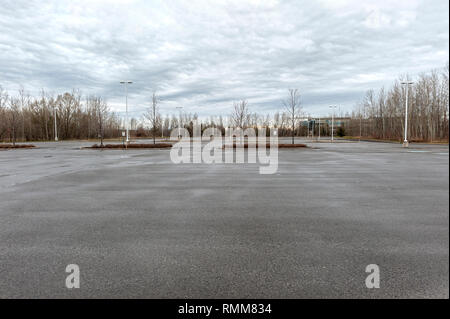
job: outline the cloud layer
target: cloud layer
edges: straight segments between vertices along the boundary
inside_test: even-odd
[[[280,109],[288,88],[300,88],[304,110],[313,115],[328,115],[328,104],[339,104],[342,110],[350,110],[367,89],[388,85],[400,74],[408,73],[413,75],[446,65],[449,52],[449,32],[448,1],[437,0],[379,1],[347,0],[292,1],[261,0],[209,1],[161,1],[107,0],[55,1],[3,0],[0,9],[0,85],[9,90],[17,90],[21,84],[32,93],[44,88],[56,92],[78,88],[84,93],[103,95],[117,111],[123,109],[123,89],[118,82],[125,79],[135,81],[130,87],[130,108],[135,116],[140,116],[150,100],[151,92],[157,90],[162,99],[161,113],[175,113],[175,106],[183,106],[185,111],[196,112],[201,116],[229,113],[233,101],[245,98],[249,100],[251,110],[264,113]]]

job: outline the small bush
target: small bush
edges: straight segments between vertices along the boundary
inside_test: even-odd
[[[341,126],[339,128],[338,126],[337,132],[337,136],[340,137],[344,137],[346,135],[345,128]]]

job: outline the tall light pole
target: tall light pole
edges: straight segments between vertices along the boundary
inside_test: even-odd
[[[57,114],[56,107],[54,107],[54,129],[55,141],[58,141],[57,130],[57,117],[56,119]]]
[[[164,139],[164,121],[161,114],[161,129],[162,137],[160,138]],[[163,101],[163,99],[159,98],[159,101]]]
[[[128,90],[128,84],[132,84],[134,82],[130,81],[121,81],[120,84],[125,84],[125,88],[126,106],[126,141],[128,144],[129,140],[129,133],[128,112],[128,104],[127,100]]]
[[[320,116],[319,114],[318,121],[318,139],[320,142],[320,137],[321,133],[320,130]]]
[[[337,106],[329,106],[332,110],[332,121],[331,136],[331,142],[334,142],[334,116],[335,108],[336,110]]]
[[[404,81],[406,82],[401,82],[402,85],[406,85],[406,89],[405,108],[405,119],[404,136],[403,147],[408,147],[409,145],[409,143],[407,139],[407,134],[408,116],[408,98],[409,86],[413,84],[415,82],[409,81]]]
[[[178,138],[180,138],[181,131],[180,133],[181,125],[181,109],[183,108],[182,106],[178,106],[175,108],[179,110],[179,118],[178,133]]]
[[[359,106],[359,142],[361,141],[362,129],[362,121],[361,106]]]

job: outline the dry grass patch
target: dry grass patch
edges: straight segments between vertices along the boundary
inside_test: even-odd
[[[0,149],[19,149],[34,148],[35,146],[36,145],[28,144],[15,144],[17,145],[9,144],[0,144]]]
[[[156,144],[130,144],[126,145],[120,144],[107,144],[102,146],[97,144],[87,148],[98,149],[142,149],[163,148],[171,148],[173,144],[165,143],[158,143]]]
[[[223,148],[246,148],[253,147],[258,148],[258,144],[250,144],[246,143],[244,144],[232,144],[234,145],[228,144],[224,145]],[[278,148],[305,148],[308,146],[305,144],[278,144]],[[268,149],[270,149],[271,144],[267,143],[265,147]]]

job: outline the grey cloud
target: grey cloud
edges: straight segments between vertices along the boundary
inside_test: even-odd
[[[34,93],[44,87],[52,92],[77,88],[88,94],[93,93],[103,95],[118,111],[123,101],[123,88],[117,83],[124,78],[135,81],[130,87],[130,103],[135,116],[140,116],[148,103],[151,92],[156,89],[162,98],[161,109],[162,113],[175,113],[175,106],[182,105],[186,111],[196,112],[201,116],[229,112],[233,101],[243,98],[248,99],[253,111],[272,112],[281,109],[281,102],[288,88],[300,88],[305,111],[317,115],[328,114],[328,104],[339,104],[343,110],[350,110],[366,90],[389,85],[398,75],[406,73],[415,74],[444,66],[448,59],[448,2],[436,0],[387,1],[323,0],[317,2],[305,1],[234,1],[213,3],[208,1],[164,1],[154,2],[125,0],[105,1],[53,1],[45,2],[4,0],[0,12],[0,85],[10,90],[17,90],[21,84]]]

